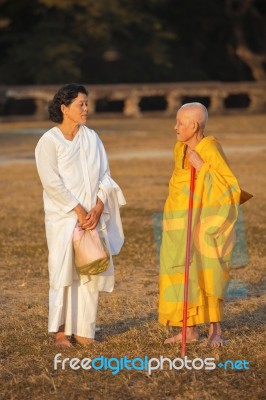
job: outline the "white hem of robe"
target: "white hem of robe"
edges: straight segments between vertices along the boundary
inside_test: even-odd
[[[53,333],[58,332],[60,326],[64,325],[64,329],[65,335],[70,336],[73,334],[83,337],[90,338],[94,338],[97,313],[99,292],[90,287],[90,285],[84,285],[79,281],[74,280],[71,286],[61,288],[57,290],[50,288],[49,293],[49,307],[48,330],[49,333]]]

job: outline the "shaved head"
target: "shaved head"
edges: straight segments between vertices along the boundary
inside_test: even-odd
[[[205,106],[202,104],[198,102],[193,102],[191,103],[187,103],[181,106],[182,107],[178,110],[183,112],[184,111],[187,116],[192,122],[196,122],[198,123],[201,130],[203,131],[208,120],[208,112]]]

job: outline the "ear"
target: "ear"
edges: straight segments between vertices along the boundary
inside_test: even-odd
[[[61,104],[61,110],[63,114],[64,116],[66,112],[66,110],[67,108],[65,104]]]
[[[195,133],[199,131],[200,129],[199,123],[197,122],[193,122],[193,130]]]

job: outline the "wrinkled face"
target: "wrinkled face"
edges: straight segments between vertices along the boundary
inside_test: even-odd
[[[180,109],[177,113],[176,118],[176,124],[174,128],[177,134],[177,140],[181,142],[186,142],[190,140],[194,135],[195,133],[194,128],[195,126],[193,122],[188,114],[188,111],[183,109],[184,110]]]
[[[77,123],[78,124],[82,124],[86,123],[88,116],[88,109],[87,105],[88,99],[86,95],[82,93],[78,93],[78,95],[69,106],[63,106],[62,111],[63,111],[64,119],[69,119],[73,122]]]

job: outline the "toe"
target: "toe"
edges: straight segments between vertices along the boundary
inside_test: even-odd
[[[181,341],[182,338],[178,335],[171,337],[166,339],[164,342],[164,344],[174,344]]]

